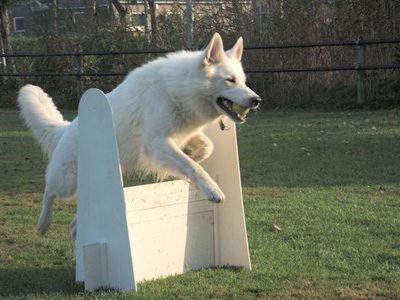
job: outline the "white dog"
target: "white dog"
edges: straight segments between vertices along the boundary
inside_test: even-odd
[[[119,86],[106,95],[112,108],[122,169],[124,173],[135,172],[153,173],[161,180],[166,176],[187,177],[205,193],[210,201],[218,203],[224,200],[224,194],[213,180],[198,163],[208,157],[212,153],[213,145],[203,132],[203,127],[225,115],[237,123],[243,123],[249,110],[258,108],[262,99],[246,85],[244,72],[241,63],[243,48],[243,41],[240,37],[233,48],[225,52],[220,35],[216,33],[204,51],[187,52],[183,51],[170,54],[165,57],[157,59],[132,71]],[[77,184],[77,129],[78,117],[71,122],[65,121],[51,99],[41,88],[31,85],[26,85],[19,91],[18,102],[21,109],[21,115],[50,159],[46,174],[46,184],[42,209],[37,226],[39,233],[45,234],[51,222],[53,203],[56,197],[69,197],[74,195]],[[75,236],[75,222],[72,222],[72,235]]]

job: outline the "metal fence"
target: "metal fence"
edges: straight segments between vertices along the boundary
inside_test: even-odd
[[[373,70],[400,70],[400,63],[376,65],[366,65],[366,59],[365,48],[372,45],[393,44],[400,44],[400,39],[372,40],[365,40],[361,37],[356,40],[305,43],[272,44],[249,46],[245,47],[245,51],[261,50],[284,49],[318,48],[327,47],[355,47],[357,50],[357,57],[353,65],[342,65],[322,66],[297,68],[299,67],[269,68],[265,66],[258,68],[249,68],[245,70],[246,73],[251,74],[286,73],[325,72],[337,72],[350,71],[357,72],[357,104],[362,105],[365,100],[365,88],[366,72]],[[125,76],[128,71],[124,72],[86,72],[85,69],[83,58],[87,56],[111,56],[128,55],[151,54],[163,54],[176,51],[178,49],[139,49],[141,50],[102,52],[76,52],[54,53],[26,53],[0,54],[0,57],[27,58],[52,57],[74,57],[75,63],[75,72],[39,73],[25,73],[21,72],[15,73],[0,73],[1,77],[76,77],[77,89],[78,96],[83,92],[82,77],[96,77],[119,76]]]

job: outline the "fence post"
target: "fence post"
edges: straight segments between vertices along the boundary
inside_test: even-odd
[[[82,57],[79,53],[75,53],[75,57],[76,73],[77,74],[76,79],[76,93],[77,99],[80,99],[83,93],[84,87],[84,85],[82,79],[83,70]]]
[[[7,73],[7,71],[6,64],[7,66],[6,58],[5,56],[2,56],[0,64],[1,66],[1,72],[5,74]],[[5,54],[4,43],[3,45],[3,40],[4,39],[0,38],[0,53],[3,55]],[[2,82],[3,82],[8,79],[7,78],[6,76],[2,76]]]
[[[363,39],[361,35],[357,41],[357,66],[356,64],[357,70],[357,104],[361,106],[365,103],[365,98],[366,94],[365,90],[366,84],[366,72],[363,68],[365,67],[365,47],[363,43]]]

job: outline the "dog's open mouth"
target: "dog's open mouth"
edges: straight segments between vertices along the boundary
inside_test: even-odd
[[[220,96],[217,100],[217,105],[222,109],[225,114],[231,118],[234,122],[239,123],[245,123],[247,114],[250,110],[250,108],[243,106],[239,105],[228,99],[221,97]]]

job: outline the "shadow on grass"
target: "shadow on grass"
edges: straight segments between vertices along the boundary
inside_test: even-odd
[[[61,267],[57,268],[51,267],[47,268],[31,267],[20,267],[22,268],[6,269],[0,269],[0,297],[15,296],[22,296],[30,294],[46,294],[50,293],[71,294],[75,294],[83,291],[83,284],[77,283],[75,281],[75,269],[72,267]]]

